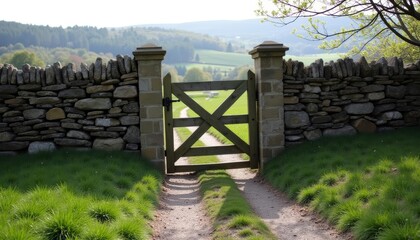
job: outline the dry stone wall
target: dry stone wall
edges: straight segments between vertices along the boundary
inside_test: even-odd
[[[0,153],[35,152],[42,150],[66,147],[123,150],[140,150],[138,83],[137,63],[130,57],[118,55],[115,60],[104,63],[100,57],[90,65],[82,64],[77,72],[73,63],[63,66],[58,62],[44,69],[36,67],[25,65],[20,69],[8,64],[0,65]]]
[[[0,64],[0,154],[12,154],[20,152],[32,152],[67,147],[139,151],[141,147],[140,139],[140,113],[137,63],[131,57],[118,55],[115,59],[105,63],[99,58],[91,65],[81,64],[77,71],[72,63],[65,66],[58,63],[42,68],[25,65],[20,69],[8,64]],[[375,132],[408,126],[420,126],[420,62],[405,66],[399,58],[383,59],[369,63],[363,58],[356,62],[348,58],[324,64],[321,59],[306,67],[301,62],[289,60],[283,62],[284,137],[286,146],[327,136],[354,134],[358,132]]]
[[[404,67],[402,60],[397,58],[386,59],[382,57],[379,61],[368,63],[364,57],[357,62],[347,58],[325,64],[321,58],[306,68],[301,62],[289,60],[283,62],[284,72],[285,145],[292,145],[307,140],[313,140],[325,136],[356,134],[358,132],[375,132],[408,126],[420,125],[420,61]]]

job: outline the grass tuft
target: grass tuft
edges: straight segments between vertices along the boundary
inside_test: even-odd
[[[127,220],[129,219],[119,222],[116,228],[118,234],[122,239],[127,240],[139,240],[144,239],[146,238],[145,233],[139,226],[144,225],[138,221],[134,220]]]
[[[379,234],[378,239],[383,240],[411,240],[420,239],[420,226],[418,225],[402,225],[394,224],[389,227]]]
[[[115,204],[107,202],[101,202],[92,207],[89,211],[89,215],[96,220],[102,223],[114,221],[118,217],[120,213],[118,208]]]
[[[314,200],[317,194],[319,194],[325,187],[325,186],[321,184],[318,184],[304,189],[302,189],[297,198],[298,202],[304,204],[308,203]]]
[[[59,240],[72,239],[79,238],[82,231],[82,227],[83,223],[79,217],[71,213],[73,212],[66,212],[64,213],[60,212],[56,212],[49,216],[43,223],[41,229],[41,235],[44,239],[51,240]]]
[[[240,228],[250,226],[253,220],[253,219],[248,216],[240,215],[236,215],[229,223],[229,227],[232,228]]]
[[[89,240],[110,240],[117,239],[116,233],[111,230],[108,225],[97,225],[95,224],[90,227],[85,236],[84,239]]]

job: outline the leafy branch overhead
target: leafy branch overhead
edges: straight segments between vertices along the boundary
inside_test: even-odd
[[[334,49],[340,47],[351,39],[361,43],[360,49],[364,48],[370,43],[375,40],[389,37],[395,40],[404,42],[413,47],[420,47],[420,0],[311,0],[271,0],[269,1],[259,0],[259,9],[256,11],[258,15],[265,17],[265,20],[282,25],[287,25],[293,23],[300,18],[307,18],[310,23],[302,27],[307,34],[307,38],[313,40],[321,40],[331,39],[332,41],[322,43],[321,47],[327,49]],[[352,19],[352,24],[342,27],[340,31],[328,32],[328,24],[322,21],[317,17],[332,17],[328,20],[335,18],[348,18]]]

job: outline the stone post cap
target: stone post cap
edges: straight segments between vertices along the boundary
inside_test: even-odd
[[[166,50],[163,50],[163,48],[152,43],[149,43],[139,47],[134,51],[133,50],[134,59],[137,60],[163,60],[166,53]]]
[[[282,44],[281,44],[274,41],[264,41],[264,42],[258,45],[252,50],[249,53],[252,57],[254,59],[258,57],[275,57],[284,56],[286,51],[290,49]]]

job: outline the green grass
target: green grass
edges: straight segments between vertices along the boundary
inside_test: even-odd
[[[349,137],[324,138],[286,149],[281,155],[267,163],[263,174],[270,183],[301,203],[308,205],[338,227],[342,231],[351,231],[357,239],[365,240],[370,239],[420,239],[420,150],[419,146],[420,134],[420,128],[408,128],[385,133],[369,134],[361,134]]]
[[[214,170],[212,171],[205,171],[199,175],[200,187],[204,197],[203,198],[208,212],[214,222],[215,231],[213,233],[213,239],[276,239],[267,226],[259,217],[254,214],[249,204],[244,198],[234,182],[224,170]]]
[[[123,239],[144,239],[150,237],[151,230],[147,223],[152,217],[152,212],[157,201],[162,175],[147,162],[134,154],[117,152],[77,151],[59,151],[11,157],[0,157],[0,239],[86,239],[90,240]]]
[[[201,92],[195,92],[192,94],[190,96],[205,109],[209,112],[212,113],[229,97],[232,92],[230,89],[226,91],[219,91],[219,95],[215,97],[211,98],[207,98],[207,96]],[[245,92],[232,106],[231,108],[227,110],[224,116],[231,115],[243,115],[248,113],[247,104],[247,95]],[[250,141],[249,140],[247,124],[230,124],[226,126],[230,129],[242,139],[246,142]],[[215,129],[211,128],[207,131],[214,136],[220,141],[227,144],[232,144],[229,140],[225,138],[222,134]],[[188,111],[188,116],[193,117],[197,117],[198,115],[190,109]]]
[[[242,195],[235,183],[227,173],[223,170],[215,170],[211,171],[199,172],[200,189],[203,195],[204,202],[208,213],[213,221],[214,231],[212,234],[214,239],[252,239],[254,240],[259,239],[263,240],[268,239],[276,239],[267,226],[260,218],[253,213],[251,207]],[[189,157],[188,160],[190,164],[211,163],[217,163],[219,159],[215,156],[208,156],[204,157]],[[185,141],[190,134],[189,130],[185,128],[176,128],[181,141]],[[185,107],[180,104],[174,106],[174,116],[179,116],[179,111]],[[203,142],[199,141],[193,146],[204,146]]]

